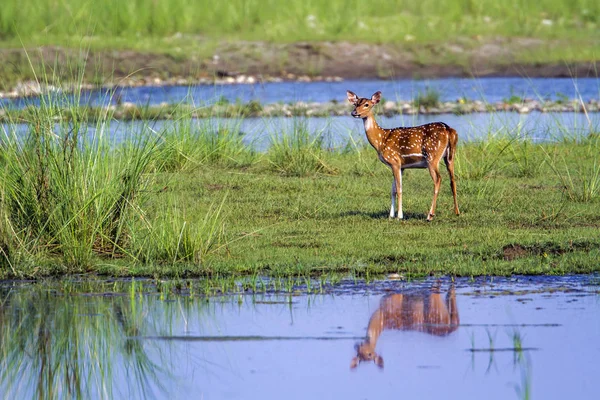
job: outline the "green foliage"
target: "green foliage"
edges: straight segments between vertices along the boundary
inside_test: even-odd
[[[94,270],[102,261],[124,259],[131,263],[161,262],[168,258],[170,263],[201,264],[204,256],[221,240],[223,233],[220,214],[223,203],[215,209],[208,208],[205,221],[182,222],[180,213],[162,210],[148,218],[145,207],[154,170],[185,170],[185,165],[180,159],[189,160],[194,165],[208,163],[237,166],[255,154],[243,144],[238,131],[220,125],[215,129],[212,120],[197,134],[191,130],[191,118],[187,117],[174,132],[159,134],[152,129],[148,120],[132,126],[117,140],[111,133],[112,113],[98,114],[95,125],[84,122],[87,109],[78,106],[80,93],[75,93],[74,98],[52,95],[42,96],[40,106],[29,108],[20,120],[11,120],[1,128],[0,147],[0,276],[22,276],[57,273],[76,273]]]
[[[155,166],[158,171],[191,171],[203,165],[217,163],[232,166],[242,166],[249,165],[256,160],[256,153],[243,142],[243,135],[239,128],[239,124],[221,122],[217,119],[208,118],[198,122],[187,117],[180,117],[175,124],[164,129],[161,135],[161,141],[158,146],[155,158]]]
[[[326,39],[337,39],[382,42],[404,41],[407,35],[419,40],[429,39],[437,40],[460,35],[465,36],[482,35],[537,36],[557,38],[566,36],[565,32],[582,31],[595,32],[599,24],[600,6],[595,0],[542,0],[535,2],[520,0],[508,7],[496,1],[484,0],[475,3],[470,0],[455,0],[442,2],[426,0],[420,2],[376,0],[368,2],[353,0],[336,0],[325,2],[314,0],[283,2],[275,0],[233,0],[226,2],[179,0],[154,1],[133,0],[124,4],[114,0],[92,2],[81,0],[22,2],[15,0],[4,0],[0,17],[0,38],[27,37],[34,35],[59,34],[121,37],[132,36],[167,36],[185,34],[283,41]]]
[[[145,263],[167,263],[171,264],[184,263],[195,265],[201,265],[208,254],[218,248],[218,246],[224,244],[224,228],[221,214],[226,198],[225,196],[218,206],[212,205],[204,215],[204,219],[199,221],[194,217],[186,216],[176,205],[172,204],[157,215],[152,225],[137,231],[132,246],[132,251],[136,259]],[[168,203],[173,203],[172,198]]]
[[[294,119],[291,132],[287,131],[279,132],[271,136],[271,146],[268,151],[267,157],[271,165],[272,169],[286,175],[299,176],[308,176],[317,173],[333,173],[334,171],[325,161],[326,153],[323,148],[325,139],[323,133],[312,135],[308,128],[308,121],[304,119]]]
[[[567,155],[556,152],[552,154],[546,153],[546,158],[548,163],[560,181],[563,191],[570,200],[587,203],[597,200],[600,196],[600,157],[598,150],[600,143],[600,138],[596,135],[592,134],[582,143],[578,143],[570,148],[569,160],[567,162]]]
[[[424,92],[419,92],[413,101],[414,107],[424,107],[427,109],[433,108],[438,106],[440,102],[440,94],[437,90],[427,87]]]
[[[4,232],[11,232],[17,237],[12,241],[19,246],[10,255],[14,262],[22,261],[15,256],[33,257],[41,254],[60,256],[63,265],[69,271],[83,271],[92,264],[93,253],[111,254],[118,253],[128,240],[128,222],[131,218],[146,182],[143,175],[150,160],[153,142],[147,137],[140,138],[135,136],[125,141],[118,151],[111,151],[111,142],[108,137],[110,124],[98,124],[90,135],[86,125],[80,123],[75,109],[71,121],[54,124],[55,114],[59,110],[48,97],[42,106],[32,111],[28,129],[24,137],[19,136],[15,130],[5,130],[2,144],[3,162],[0,175]]]

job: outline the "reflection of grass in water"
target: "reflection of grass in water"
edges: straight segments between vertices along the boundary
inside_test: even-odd
[[[59,287],[57,292],[43,288],[21,288],[11,292],[3,292],[8,304],[1,308],[0,344],[1,386],[7,398],[116,398],[132,390],[145,398],[154,396],[153,390],[164,391],[160,380],[168,372],[148,355],[150,345],[128,337],[159,329],[143,318],[146,305],[143,298],[130,299],[120,296],[91,298],[73,293],[73,288],[66,285],[64,293]]]
[[[522,357],[519,363],[521,379],[520,383],[515,385],[515,390],[519,398],[523,400],[527,400],[531,399],[532,381],[532,367],[530,358],[526,356]]]
[[[525,347],[523,344],[523,336],[518,329],[514,329],[509,335],[513,347],[496,347],[494,335],[492,335],[490,331],[486,326],[486,332],[488,340],[488,347],[478,348],[475,343],[475,333],[471,331],[471,346],[468,350],[472,353],[471,362],[471,368],[475,370],[475,353],[489,353],[489,359],[485,374],[489,373],[494,363],[494,356],[499,353],[511,352],[513,355],[513,362],[519,369],[520,378],[521,382],[514,385],[515,391],[520,399],[531,399],[531,381],[532,377],[531,370],[531,360],[526,352],[538,349],[531,347]]]
[[[519,357],[522,357],[523,348],[522,341],[522,337],[520,331],[516,330],[514,330],[512,336],[513,347],[515,351],[516,355],[517,353]]]

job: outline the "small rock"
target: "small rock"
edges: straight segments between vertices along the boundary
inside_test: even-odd
[[[404,278],[404,276],[397,273],[390,273],[392,274],[388,274],[387,278],[390,280],[403,280]]]
[[[391,111],[396,109],[396,103],[392,101],[386,101],[384,104],[384,110],[387,111]]]

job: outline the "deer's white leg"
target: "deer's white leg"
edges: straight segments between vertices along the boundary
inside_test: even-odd
[[[395,201],[396,199],[398,202],[398,208],[397,219],[403,219],[401,198],[402,188],[402,181],[401,170],[399,165],[392,165],[392,170],[394,177],[394,181],[392,185],[392,207],[390,213],[390,217],[392,218],[394,217]]]
[[[402,184],[403,170],[401,169],[399,175],[398,173],[398,177],[399,183],[397,188],[398,204],[398,219],[403,219],[403,215],[402,196]]]
[[[396,182],[395,178],[393,178],[391,192],[391,206],[389,218],[394,218],[395,214],[396,202],[396,194],[397,196],[396,187]]]

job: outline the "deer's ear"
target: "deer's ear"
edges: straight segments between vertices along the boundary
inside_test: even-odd
[[[356,94],[350,91],[347,91],[347,96],[348,100],[350,103],[355,104],[358,102],[358,98]]]
[[[381,93],[382,92],[378,91],[372,95],[371,100],[374,103],[372,104],[376,104],[380,102],[381,98]]]
[[[355,369],[357,366],[359,362],[359,361],[358,357],[353,357],[351,361],[350,368],[351,369]]]
[[[378,355],[377,355],[374,360],[375,364],[381,369],[383,369],[384,365],[384,362],[382,357]]]

